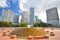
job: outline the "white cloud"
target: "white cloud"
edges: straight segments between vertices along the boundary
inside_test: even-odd
[[[25,10],[23,6],[26,2],[28,0],[19,0],[19,4],[21,11],[24,11]]]
[[[27,0],[20,0],[20,3],[23,3],[21,4],[26,3]]]
[[[0,7],[7,7],[7,3],[5,2],[8,0],[0,0]]]
[[[35,15],[38,15],[40,20],[41,18],[42,20],[42,21],[46,22],[46,11],[45,13],[46,9],[53,7],[57,7],[59,11],[58,14],[59,12],[59,19],[60,17],[60,0],[20,0],[21,2],[22,7],[21,5],[22,9],[22,11],[27,10],[29,10],[30,7],[35,7]]]

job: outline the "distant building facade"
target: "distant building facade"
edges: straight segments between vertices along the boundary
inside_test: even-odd
[[[59,19],[58,12],[56,7],[52,8],[51,8],[47,10],[46,9],[47,18],[47,22],[48,24],[52,24],[54,26],[59,26]]]
[[[13,10],[2,10],[2,16],[1,21],[8,22],[13,22],[14,15],[12,11]]]
[[[32,7],[30,8],[29,17],[29,25],[34,25],[35,18],[34,20],[35,17],[34,16],[34,10],[35,12],[34,7]]]
[[[35,16],[35,23],[40,23],[41,21],[42,20],[38,19],[38,16]]]
[[[42,22],[40,19],[36,19],[36,22],[34,23],[38,23]]]
[[[15,14],[17,15],[14,15],[13,21],[15,22],[13,23],[19,23],[19,15]]]
[[[38,19],[38,16],[35,16],[35,19]]]
[[[21,21],[21,23],[28,23],[28,12],[27,11],[23,11]]]

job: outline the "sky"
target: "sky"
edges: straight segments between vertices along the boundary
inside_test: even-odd
[[[20,10],[21,12],[19,4],[19,0],[0,0],[0,10],[6,10],[10,9],[11,10],[16,14],[22,15],[21,14]],[[1,12],[0,11],[0,13],[1,13]]]
[[[60,19],[60,0],[0,0],[0,10],[4,9],[9,9],[13,10],[13,11],[21,16],[22,12],[25,11],[29,11],[29,10],[30,7],[34,7],[35,9],[35,16],[38,16],[38,18],[45,22],[46,22],[47,18],[46,20],[46,10],[53,7],[57,7],[59,16]],[[2,8],[3,9],[1,9],[1,8]],[[0,15],[1,15],[1,14],[0,13]],[[21,17],[20,18],[21,20]]]
[[[27,10],[28,11],[30,7],[34,7],[35,9],[35,15],[38,15],[39,19],[40,19],[45,22],[47,22],[46,11],[46,10],[50,8],[57,7],[58,11],[59,19],[60,17],[60,0],[21,0],[20,2],[20,6],[22,11]]]

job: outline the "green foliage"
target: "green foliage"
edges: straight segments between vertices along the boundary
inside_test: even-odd
[[[51,26],[53,25],[42,22],[39,22],[41,23],[36,23],[32,26],[37,27],[46,27]]]
[[[40,23],[36,23],[32,26],[37,27],[41,24]]]
[[[14,25],[16,24],[12,25],[15,27],[27,27],[27,23],[22,23],[18,24]]]
[[[8,27],[12,26],[12,22],[0,22],[0,27],[7,27],[8,25]]]
[[[22,23],[21,22],[20,27],[27,27],[27,23]]]
[[[17,24],[13,24],[13,27],[20,27],[20,25],[19,24],[15,25]]]
[[[52,24],[49,24],[47,25],[52,27]]]
[[[0,20],[0,27],[27,27],[27,23],[26,23],[14,24],[11,22],[1,22]]]
[[[14,24],[11,22],[1,22],[0,20],[0,27],[27,27],[27,23],[26,23]],[[36,23],[32,26],[37,27],[42,27],[53,26],[50,24],[46,24],[48,23],[39,22],[41,23]]]
[[[46,23],[41,22],[40,25],[40,27],[47,27],[49,25]]]

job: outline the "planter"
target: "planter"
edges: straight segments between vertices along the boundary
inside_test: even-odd
[[[55,32],[50,32],[50,34],[53,34]]]
[[[50,29],[53,30],[55,29]]]
[[[8,36],[8,33],[7,32],[3,32],[3,36]]]
[[[49,31],[45,31],[48,33],[49,33]]]
[[[48,36],[44,36],[44,38],[48,39],[50,37]]]
[[[42,36],[35,36],[34,39],[44,39],[44,37]]]
[[[54,32],[53,34],[50,34],[50,36],[55,36]]]
[[[11,31],[6,31],[9,32]]]
[[[12,36],[9,38],[14,39],[16,38],[16,35],[10,35]]]
[[[50,36],[55,36],[54,32],[50,32]]]
[[[28,40],[33,40],[33,36],[28,36]]]
[[[1,28],[1,30],[4,30],[4,28]]]

